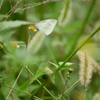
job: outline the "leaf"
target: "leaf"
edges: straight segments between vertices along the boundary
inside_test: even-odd
[[[9,31],[7,32],[6,30],[5,34],[3,33],[4,34],[0,34],[0,40],[1,42],[6,41],[7,41],[7,40],[11,35],[15,33],[15,31]]]
[[[40,73],[40,74],[33,75],[30,79],[30,82],[28,82],[28,80],[23,83],[20,87],[19,89],[23,90],[27,89],[25,88],[29,86],[28,85],[33,83],[36,79],[42,75],[44,75]]]
[[[35,80],[39,77],[43,75],[44,73],[44,72],[40,70],[33,76],[32,77],[30,83],[30,85],[33,81],[34,83],[34,79]]]
[[[24,21],[20,21],[16,20],[18,21],[6,21],[0,22],[0,32],[6,29],[18,27],[22,25],[33,24],[30,22]]]
[[[74,64],[70,62],[69,62],[65,63],[65,65],[60,69],[67,69],[72,67],[73,66],[70,66]],[[59,65],[63,64],[63,62],[59,62]]]
[[[28,80],[21,85],[20,88],[21,90],[26,89],[26,88],[28,85],[33,83],[36,79],[44,74],[44,72],[43,71],[39,69],[40,70],[37,70],[36,74],[35,74],[30,78],[30,82],[28,82]]]
[[[57,68],[58,68],[58,65],[52,62],[48,62],[51,64]]]
[[[8,16],[9,15],[4,15],[0,14],[0,20],[2,20],[2,18],[7,18]]]
[[[67,69],[71,67],[72,64],[73,66],[73,63],[68,62],[60,69]],[[56,64],[52,62],[48,62],[53,65],[57,68],[64,62],[59,62],[59,65]]]

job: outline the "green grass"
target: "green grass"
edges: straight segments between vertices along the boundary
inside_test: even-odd
[[[75,54],[79,51],[85,51],[89,53],[90,57],[96,61],[99,67],[100,55],[99,51],[100,47],[99,43],[100,41],[100,14],[99,7],[100,3],[99,0],[84,0],[86,1],[80,0],[70,0],[71,7],[62,0],[51,0],[45,1],[47,0],[28,0],[24,1],[20,0],[0,0],[0,100],[98,100],[100,92],[99,91],[99,83],[100,85],[99,76],[100,73],[98,69],[94,69],[93,75],[91,81],[91,82],[88,86],[86,92],[79,79],[79,73],[80,65],[79,67],[80,62],[78,56]],[[47,36],[42,35],[38,35],[43,33],[39,33],[29,30],[29,26],[39,22],[47,19],[54,19],[58,21],[53,31],[50,35],[45,35]],[[36,49],[38,51],[32,53],[28,51],[28,46],[32,38],[34,36],[34,41],[33,45],[32,50]],[[66,21],[66,25],[62,25],[61,20],[68,20],[68,22]],[[20,47],[18,48],[12,45],[12,43],[17,43]],[[68,9],[68,11],[62,12],[65,3],[66,6],[65,9]],[[67,13],[70,9],[71,14]],[[98,98],[93,96],[97,94]],[[50,26],[47,28],[51,27],[53,26]],[[63,13],[63,18],[62,16]]]

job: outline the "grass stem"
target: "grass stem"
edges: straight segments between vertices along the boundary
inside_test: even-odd
[[[50,92],[44,85],[46,83],[42,84],[37,78],[36,80],[41,86],[34,92],[32,94],[29,98],[28,100],[30,100],[38,90],[42,87],[46,90],[49,95],[55,100],[57,100],[55,98]],[[35,75],[29,70],[27,66],[25,66],[25,69],[33,76]]]

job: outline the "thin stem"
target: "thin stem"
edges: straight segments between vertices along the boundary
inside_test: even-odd
[[[67,93],[70,89],[76,85],[80,80],[81,79],[78,80],[66,90],[63,94]],[[55,100],[59,100],[60,97],[59,97]]]
[[[62,68],[65,64],[67,62],[74,56],[77,52],[78,51],[91,39],[100,29],[100,27],[98,28],[85,40],[76,50],[71,53],[68,57],[62,64],[62,65],[59,66],[57,70],[55,70],[53,74],[50,76],[52,76]]]
[[[77,43],[85,28],[86,24],[88,21],[92,11],[95,5],[96,1],[97,0],[92,0],[92,2],[86,14],[85,18],[83,22],[80,30],[78,34],[75,38],[74,43],[73,41],[73,46],[70,48],[72,48],[69,53],[69,56],[71,54]]]
[[[47,83],[45,82],[43,83],[41,84],[43,85],[38,86],[40,87],[36,89],[28,99],[27,97],[27,100],[31,100],[36,93],[43,87],[45,87],[43,86]],[[54,96],[53,97],[51,96],[54,100],[56,100]]]
[[[62,94],[63,94],[66,88],[68,82],[68,78],[65,82],[62,92]]]
[[[1,0],[0,5],[0,10],[2,8],[3,0]]]
[[[7,66],[1,53],[0,54],[1,58],[5,69],[6,74],[8,74],[8,71]]]
[[[44,100],[36,96],[33,96],[38,100]]]
[[[13,14],[14,9],[17,8],[17,6],[21,3],[21,0],[18,1],[11,9],[10,11],[8,11],[8,13],[6,15],[8,15],[8,17],[5,20],[7,20],[11,16],[11,14]],[[9,13],[10,13],[10,14]],[[9,14],[9,15],[8,14]]]
[[[63,93],[65,94],[66,93],[73,87],[80,81],[80,79],[78,80],[71,86]]]
[[[53,2],[63,1],[65,0],[46,0],[48,1],[39,2],[34,4],[34,5],[24,8],[20,10],[15,11],[12,13],[14,13],[28,9],[32,8],[36,6],[37,6],[48,3]]]
[[[42,87],[47,91],[50,96],[51,94],[51,97],[55,100],[57,100],[55,98],[49,91],[45,86],[42,86],[46,83],[42,84],[38,79],[35,80],[41,85],[39,89]],[[28,66],[23,67],[33,76],[35,75],[26,67]],[[32,93],[32,95],[33,97],[35,93]],[[38,90],[37,88],[37,90],[36,93]]]
[[[82,48],[87,43],[87,41],[89,41],[89,39],[91,39],[100,30],[100,27],[97,28],[76,50],[71,53],[71,55],[65,60],[64,63],[62,63],[63,64],[59,66],[57,70],[54,71],[54,73],[51,75],[51,78],[52,76],[55,75],[56,72],[58,72],[65,65],[66,62],[68,62],[73,57],[80,48]],[[39,89],[37,89],[37,91],[42,88],[42,86],[43,86],[44,89],[44,85],[49,81],[49,78],[43,84],[42,83],[40,84],[41,86]],[[67,89],[67,91],[64,92],[65,94],[71,87],[69,89]],[[27,67],[25,67],[28,71],[31,71],[27,69]],[[79,82],[79,80],[75,84],[77,84]],[[55,100],[55,97],[53,96],[54,97],[54,100]],[[34,95],[36,92],[34,92]],[[47,92],[49,91],[47,90]],[[30,100],[29,98],[28,100]],[[30,72],[31,73],[31,72]],[[39,80],[38,80],[39,81]],[[41,85],[42,84],[42,85]],[[73,86],[73,85],[72,85]],[[52,95],[52,94],[51,94]],[[57,99],[56,100],[57,100]]]
[[[30,92],[30,83],[29,85],[30,81],[30,73],[28,71],[28,85],[29,83],[28,88],[29,94]],[[28,68],[29,70],[29,65]]]
[[[10,57],[15,60],[15,58],[7,52],[4,50],[5,53]]]
[[[14,87],[18,80],[24,68],[24,66],[20,71],[12,87],[13,88],[14,88]],[[10,90],[10,91],[6,98],[6,100],[8,100],[9,97],[13,89],[11,89]]]
[[[65,64],[67,62],[75,55],[78,50],[86,44],[88,40],[92,38],[100,29],[100,27],[98,28],[85,40],[76,50],[72,51],[72,53],[67,57],[69,58],[65,59],[64,63],[61,65],[60,65],[58,69],[54,71],[54,72],[51,76],[51,78],[54,74],[55,76],[55,73],[59,71]],[[82,28],[80,32],[80,33],[84,30],[83,25],[84,27],[90,15],[90,10],[93,10],[89,8],[89,14],[86,15],[86,18],[83,23]],[[92,0],[94,1],[92,2],[91,6],[95,4],[92,4],[96,1]],[[45,81],[45,83],[48,82],[49,79]],[[45,85],[45,84],[44,83],[44,85]]]
[[[86,100],[86,89],[84,92],[84,100]]]
[[[31,94],[24,91],[20,90],[16,88],[14,88],[5,84],[2,84],[2,86],[8,87],[8,88],[19,91],[20,92],[24,93],[28,95],[32,95]]]

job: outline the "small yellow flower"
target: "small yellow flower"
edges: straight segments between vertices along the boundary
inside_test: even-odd
[[[71,75],[71,73],[75,70],[73,68],[69,68],[67,74],[67,78],[70,79]]]
[[[35,26],[31,25],[30,24],[29,29],[33,31],[37,31],[37,28]]]
[[[69,73],[71,73],[75,70],[73,68],[69,68],[68,72],[69,70]]]
[[[13,42],[12,45],[15,47],[19,48],[19,45],[17,43]]]
[[[4,45],[0,44],[0,48],[3,48],[3,46]]]

